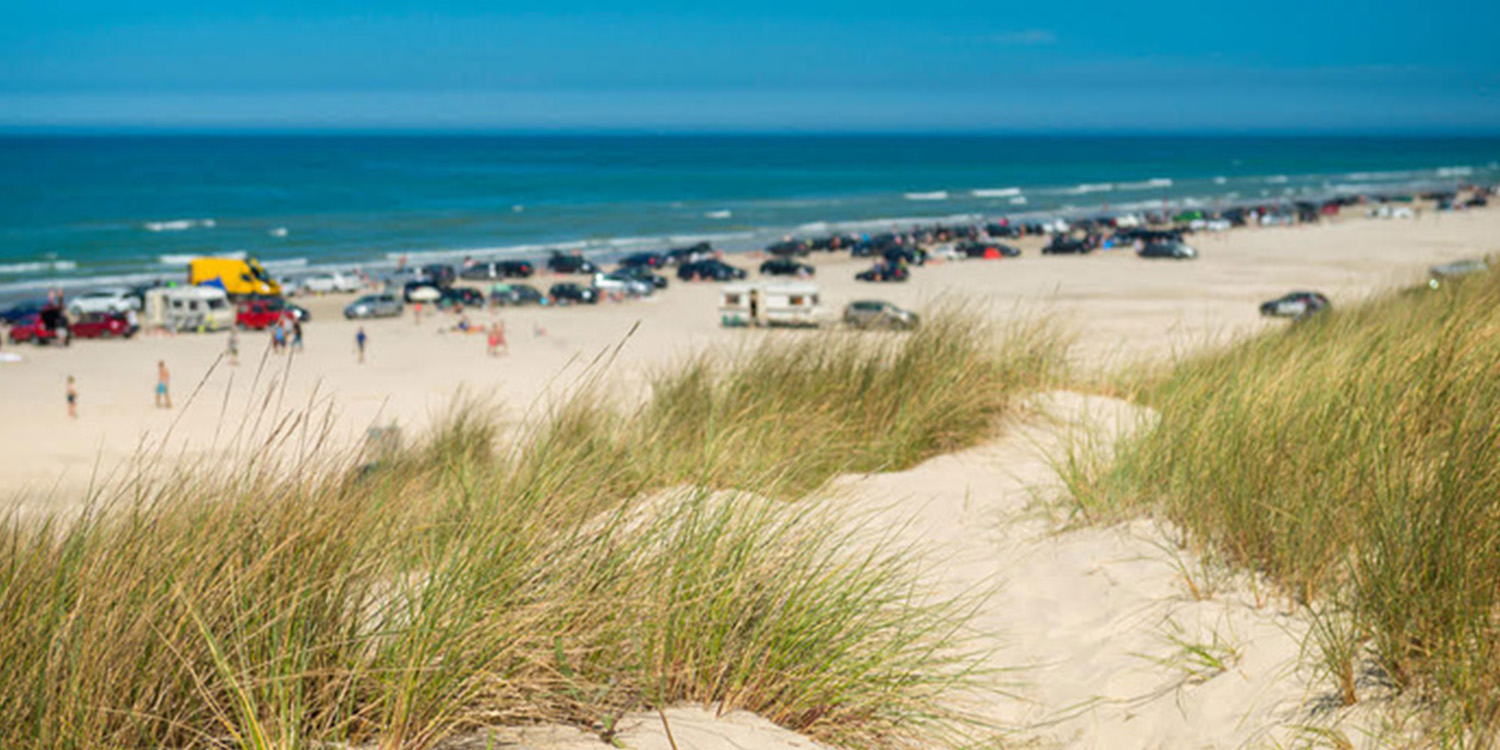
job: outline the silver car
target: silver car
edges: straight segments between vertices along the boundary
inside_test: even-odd
[[[400,316],[404,311],[404,304],[398,296],[390,294],[374,294],[362,296],[344,308],[344,315],[347,319],[364,318],[391,317]]]
[[[909,330],[917,327],[919,320],[918,315],[885,301],[873,300],[854,301],[846,307],[843,314],[843,321],[850,327],[866,329],[871,328]]]

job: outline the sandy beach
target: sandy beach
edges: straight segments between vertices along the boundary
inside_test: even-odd
[[[211,455],[257,419],[263,429],[284,414],[332,411],[331,438],[355,446],[370,426],[396,424],[411,433],[449,405],[458,391],[492,399],[516,418],[602,372],[607,382],[628,391],[652,371],[700,349],[740,347],[767,332],[722,329],[716,316],[717,284],[673,282],[653,298],[594,306],[508,309],[473,313],[475,324],[504,319],[510,352],[502,357],[486,356],[485,336],[453,332],[454,315],[347,322],[340,313],[352,294],[300,299],[313,315],[302,352],[287,357],[269,354],[270,333],[242,332],[238,367],[223,359],[228,334],[137,337],[130,341],[81,341],[69,348],[6,345],[24,361],[1,365],[8,427],[0,437],[0,490],[34,510],[74,504],[98,478],[123,475],[129,458],[139,453]],[[868,284],[851,278],[868,260],[812,254],[826,312],[832,318],[852,299],[882,298],[916,310],[953,298],[1000,320],[1024,316],[1046,317],[1076,339],[1075,359],[1085,369],[1156,360],[1241,333],[1286,324],[1258,317],[1257,303],[1296,289],[1322,290],[1338,307],[1376,290],[1421,280],[1428,265],[1491,252],[1500,220],[1493,212],[1480,211],[1407,220],[1373,220],[1351,216],[1314,226],[1251,229],[1193,237],[1203,257],[1187,262],[1141,260],[1125,250],[1083,256],[1042,256],[1030,240],[1021,259],[949,262],[917,268],[909,283]],[[151,402],[159,359],[171,369],[174,409],[156,409]],[[76,377],[80,417],[68,420],[64,396],[67,376]],[[369,337],[367,362],[357,364],[354,339],[361,325]],[[730,255],[730,261],[753,270],[760,258]]]
[[[1331,687],[1302,661],[1307,615],[1275,595],[1207,565],[1182,549],[1179,531],[1146,520],[1105,528],[1069,528],[1050,507],[1061,493],[1053,462],[1062,445],[1085,432],[1104,440],[1150,417],[1141,409],[1105,396],[1058,391],[1036,395],[992,442],[897,473],[838,478],[823,497],[880,529],[904,528],[903,538],[935,554],[928,577],[933,597],[989,592],[973,619],[978,647],[989,653],[1000,693],[971,708],[1017,740],[1048,748],[1258,747],[1299,742],[1313,725],[1359,745],[1378,744],[1392,716],[1380,700],[1333,712],[1324,710]],[[557,309],[526,308],[473,314],[474,322],[506,321],[510,353],[488,357],[485,336],[453,332],[453,315],[351,322],[339,314],[349,295],[302,300],[313,315],[303,353],[271,355],[269,333],[241,333],[239,366],[221,360],[228,334],[76,342],[71,348],[6,347],[24,358],[0,368],[7,387],[6,428],[0,438],[0,484],[27,514],[76,510],[90,485],[129,475],[133,453],[157,454],[168,468],[183,461],[240,462],[255,456],[244,434],[265,435],[293,426],[282,450],[313,450],[306,441],[325,427],[334,446],[357,446],[369,426],[396,424],[416,434],[461,391],[493,400],[515,421],[597,376],[627,400],[651,372],[708,347],[730,351],[767,335],[808,334],[719,328],[715,283],[675,284],[652,299]],[[1295,289],[1323,290],[1340,307],[1378,290],[1421,282],[1429,265],[1493,252],[1500,214],[1482,211],[1410,221],[1344,220],[1297,228],[1255,229],[1193,239],[1203,256],[1197,261],[1145,261],[1128,252],[1043,257],[1032,242],[1021,259],[956,261],[916,269],[910,283],[873,285],[852,281],[867,260],[813,255],[829,314],[856,298],[882,298],[920,310],[944,300],[959,300],[1000,321],[1023,316],[1053,319],[1076,340],[1074,355],[1079,373],[1154,361],[1288,322],[1260,318],[1257,303]],[[775,750],[810,746],[810,741],[744,713],[724,716],[684,706],[669,717],[700,748]],[[498,739],[525,747],[604,748],[595,736],[559,729],[499,732]],[[631,747],[668,747],[659,717],[641,714],[624,719],[620,739]],[[151,403],[158,359],[171,368],[174,409],[157,409]],[[63,385],[70,374],[78,381],[79,417],[67,418]],[[362,325],[369,337],[367,360],[358,364],[353,338]],[[310,413],[329,419],[306,425],[281,420]],[[455,746],[482,746],[492,738],[479,735]]]

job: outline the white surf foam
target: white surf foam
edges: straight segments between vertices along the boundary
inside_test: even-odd
[[[1126,190],[1157,189],[1172,187],[1174,183],[1172,179],[1168,178],[1154,178],[1139,182],[1121,183],[1115,186],[1117,189]]]
[[[153,232],[183,231],[195,228],[212,228],[216,226],[216,221],[210,217],[205,219],[180,219],[152,222],[146,222],[142,225],[145,230]]]
[[[1265,178],[1265,182],[1269,184],[1283,184],[1287,183],[1289,178],[1285,175],[1273,175]]]
[[[287,237],[289,232],[286,227],[276,227],[269,230],[268,233],[271,237],[282,238]]]
[[[67,260],[50,260],[48,261],[37,261],[0,264],[0,274],[11,275],[34,273],[50,271],[71,271],[77,268],[76,262]]]
[[[907,200],[920,201],[939,201],[948,199],[950,194],[946,191],[932,191],[928,192],[910,192],[903,194]]]
[[[166,254],[158,256],[158,261],[161,265],[176,266],[184,266],[190,263],[193,259],[203,257],[212,257],[237,260],[244,260],[249,256],[244,250],[238,250],[221,253],[211,254]]]
[[[1061,193],[1071,195],[1080,195],[1098,192],[1108,192],[1114,190],[1115,186],[1111,183],[1085,183],[1063,190]]]
[[[1026,205],[1028,201],[1025,196],[1017,196],[1010,199],[1009,203],[1012,205]]]
[[[1468,176],[1473,174],[1473,168],[1468,166],[1450,166],[1438,168],[1436,171],[1438,176],[1447,178]]]
[[[714,219],[728,219],[732,217],[732,211],[728,210],[715,210],[713,211],[709,211],[704,213],[705,218]]]
[[[1021,188],[1015,187],[1007,188],[983,189],[976,189],[971,191],[972,196],[978,198],[1005,198],[1019,196],[1022,192]]]

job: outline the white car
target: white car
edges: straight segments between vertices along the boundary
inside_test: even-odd
[[[131,294],[129,290],[116,288],[85,292],[69,300],[67,306],[70,313],[75,316],[86,314],[113,313],[123,313],[129,310],[139,311],[141,307],[140,300]]]
[[[300,281],[299,288],[300,292],[317,294],[345,292],[350,293],[359,291],[363,286],[357,277],[335,272],[303,277]]]
[[[654,291],[654,287],[651,283],[615,274],[595,273],[593,286],[603,295],[623,295],[635,297],[650,296]]]
[[[929,259],[939,259],[947,261],[954,261],[967,259],[967,254],[958,250],[956,244],[950,242],[936,245],[927,249]]]

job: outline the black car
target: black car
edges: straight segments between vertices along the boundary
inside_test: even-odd
[[[1330,308],[1331,304],[1326,296],[1318,292],[1304,291],[1296,291],[1279,298],[1262,303],[1259,308],[1261,316],[1276,317],[1289,317],[1295,320],[1302,320],[1314,314]]]
[[[484,294],[474,289],[465,287],[448,287],[441,290],[442,297],[437,301],[440,308],[449,308],[458,306],[465,307],[483,307],[485,300]]]
[[[638,252],[622,257],[618,263],[618,268],[643,267],[650,269],[664,267],[667,263],[667,257],[664,253],[646,252]]]
[[[990,242],[968,242],[960,245],[956,248],[957,252],[969,258],[1012,258],[1021,256],[1021,251],[1017,248],[1002,243]]]
[[[809,277],[815,275],[816,271],[814,267],[808,264],[798,262],[789,257],[782,257],[765,261],[759,268],[759,272],[763,275]]]
[[[716,259],[711,259],[680,266],[678,270],[679,278],[686,281],[701,280],[725,281],[732,280],[738,280],[746,278],[746,272],[742,269],[725,263]]]
[[[1088,242],[1080,239],[1073,239],[1058,235],[1041,250],[1042,254],[1088,254],[1094,249]]]
[[[691,246],[671,249],[665,253],[665,258],[668,264],[680,266],[714,258],[716,254],[710,243],[705,241]]]
[[[668,285],[668,278],[654,272],[647,266],[622,266],[617,268],[613,275],[621,276],[631,279],[649,282],[656,289],[665,289]]]
[[[902,264],[921,265],[925,264],[928,253],[911,245],[897,245],[884,248],[882,255],[889,264]]]
[[[429,264],[422,266],[419,270],[420,278],[436,286],[443,287],[450,286],[457,276],[453,266],[445,264]]]
[[[500,261],[478,263],[463,270],[460,274],[461,278],[468,280],[492,280],[510,278],[529,278],[535,273],[535,268],[532,263],[522,260],[506,260]]]
[[[31,299],[18,302],[0,312],[0,319],[10,325],[15,325],[29,316],[38,314],[48,305],[46,299]]]
[[[586,259],[580,254],[564,254],[558,251],[553,251],[547,262],[547,267],[550,272],[561,274],[593,274],[601,271],[594,263]]]
[[[527,284],[510,284],[491,292],[490,296],[493,303],[500,306],[520,306],[536,304],[542,304],[546,298],[535,288]]]
[[[856,274],[855,279],[859,281],[874,282],[903,282],[908,280],[910,276],[909,270],[904,265],[889,263],[879,262],[867,270]]]
[[[1149,258],[1192,259],[1197,257],[1197,251],[1192,247],[1180,242],[1159,242],[1144,245],[1138,253],[1138,257]]]
[[[553,285],[549,291],[549,295],[553,302],[560,305],[572,303],[596,304],[599,300],[599,291],[591,287],[568,282]]]
[[[785,240],[771,245],[765,249],[770,254],[784,257],[799,256],[804,256],[808,254],[810,250],[810,244],[801,240]]]

